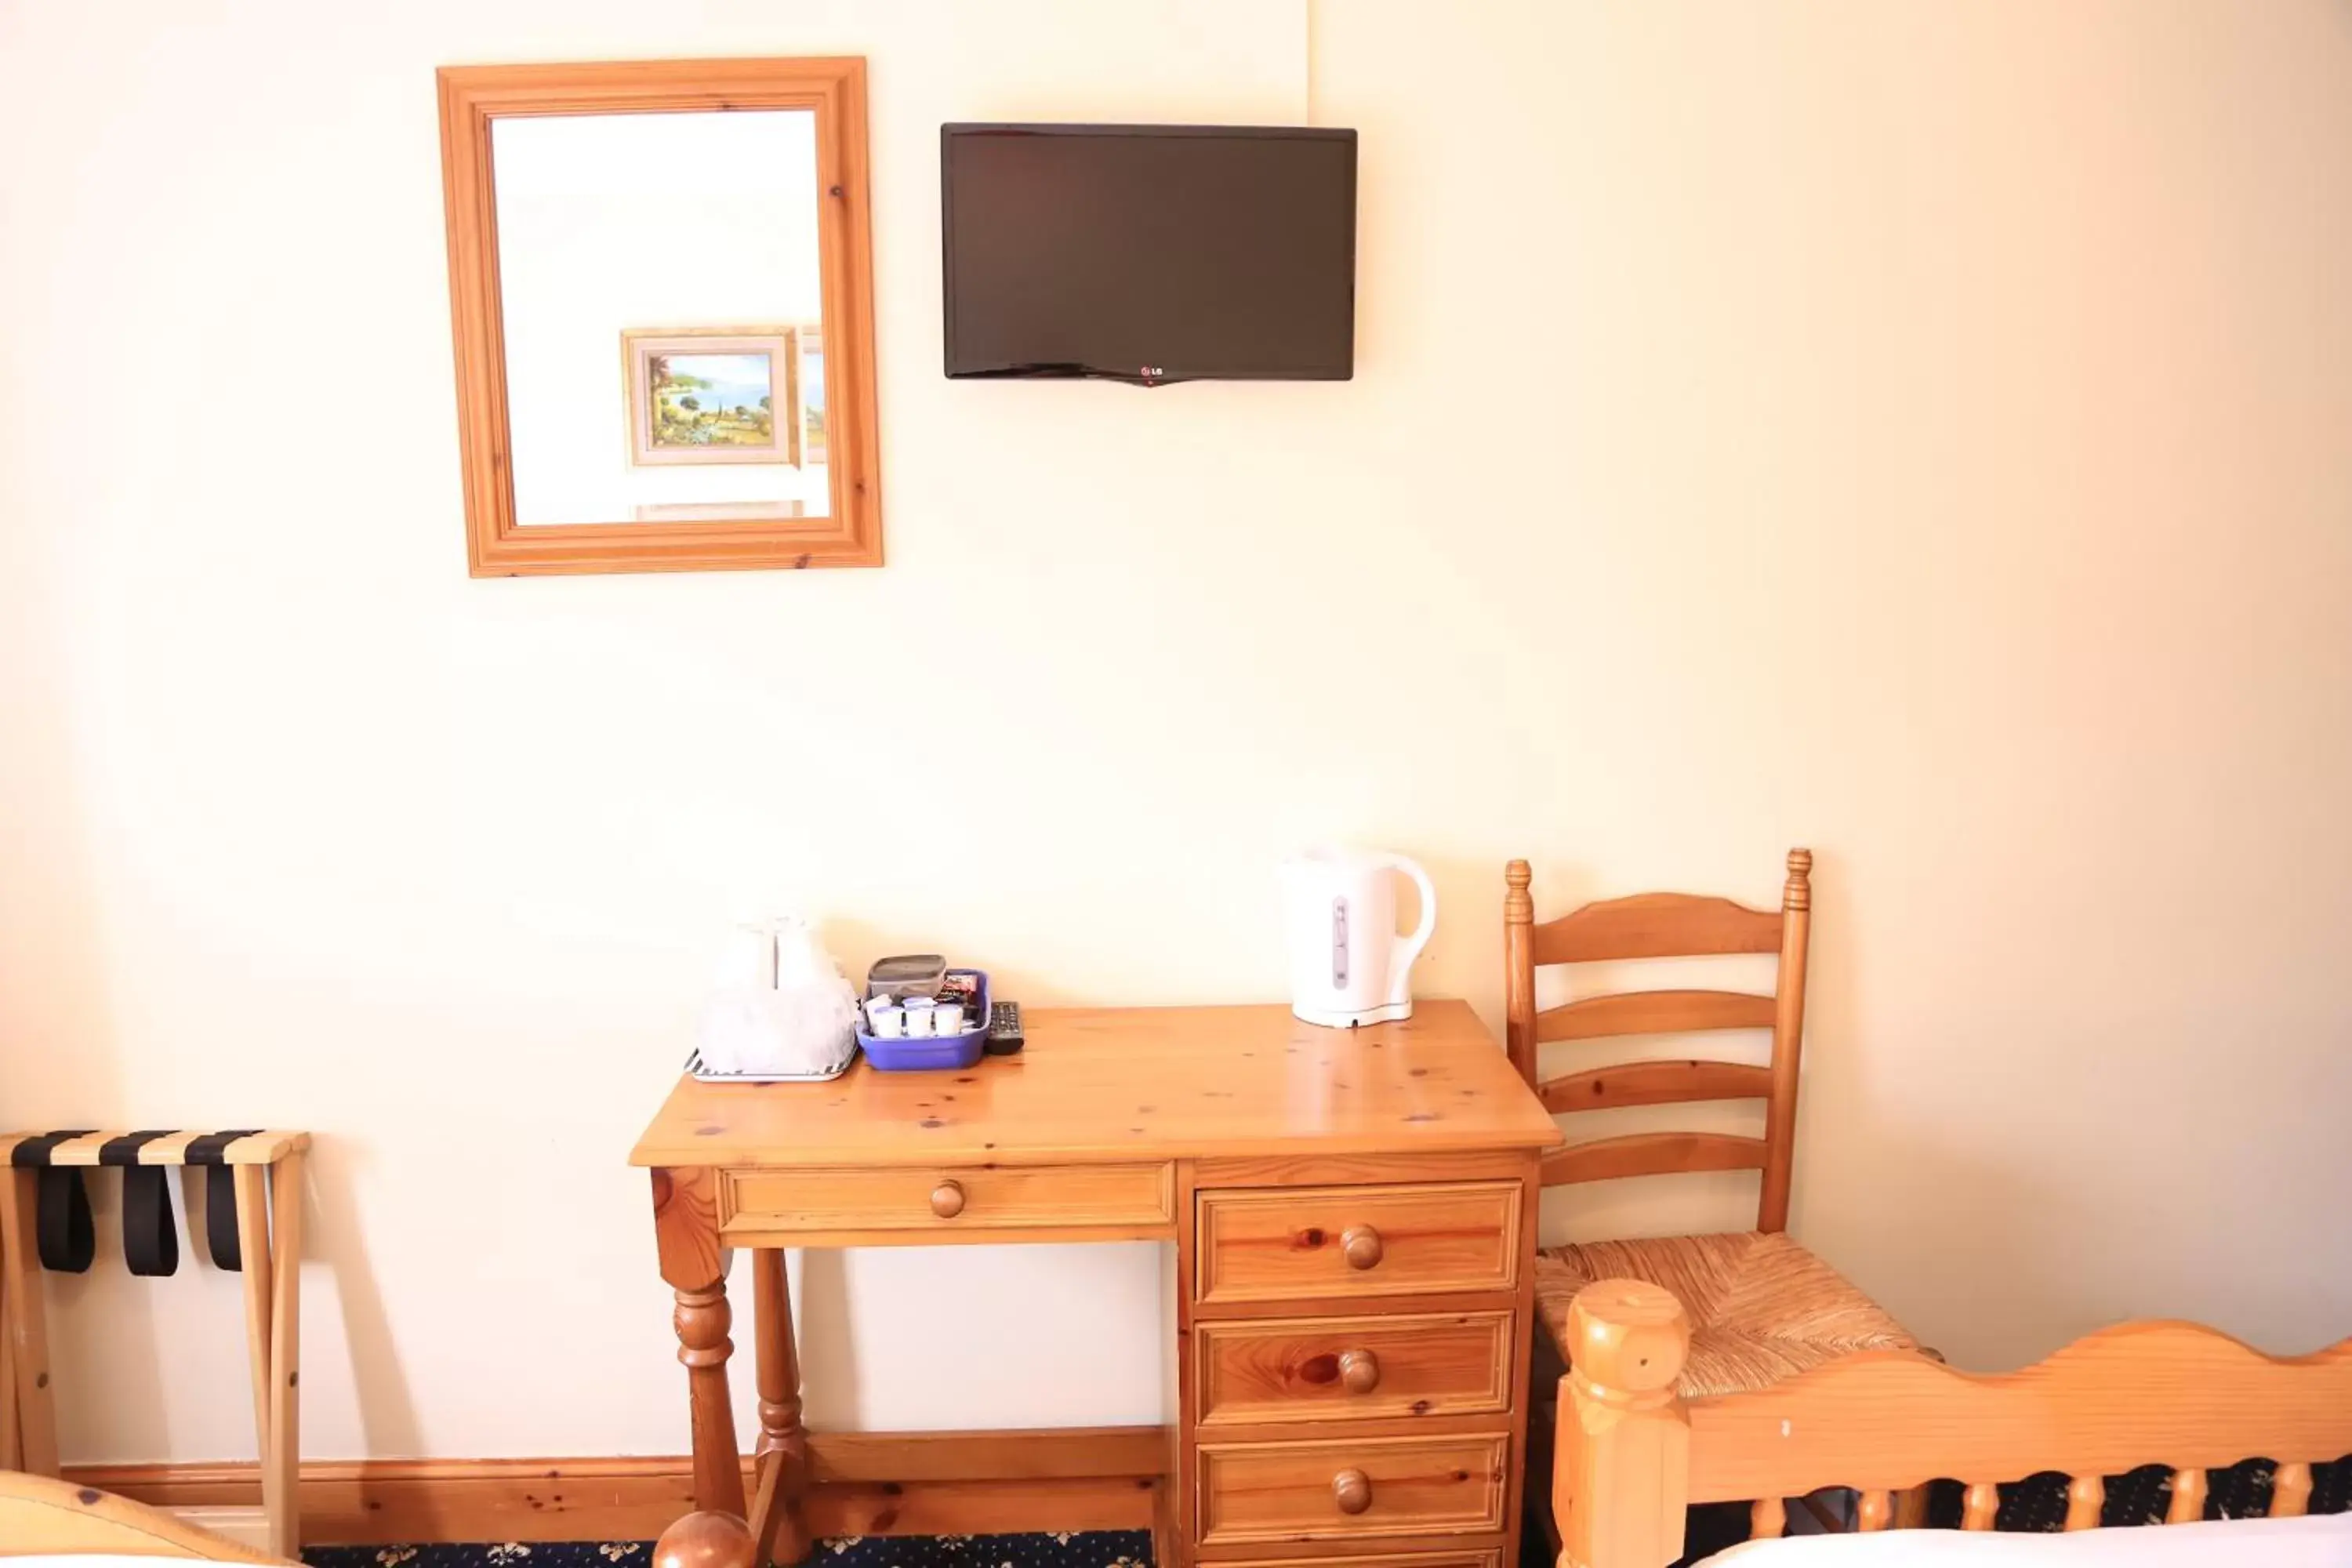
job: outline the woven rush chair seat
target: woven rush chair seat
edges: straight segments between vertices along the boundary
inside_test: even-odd
[[[1601,1279],[1634,1279],[1660,1286],[1676,1295],[1689,1313],[1692,1330],[1688,1360],[1675,1391],[1685,1398],[1753,1391],[1850,1353],[1868,1350],[1919,1350],[1917,1342],[1879,1306],[1831,1267],[1782,1233],[1749,1232],[1575,1244],[1542,1249],[1536,1265],[1537,1316],[1564,1357],[1569,1355],[1566,1327],[1570,1302],[1580,1289]]]

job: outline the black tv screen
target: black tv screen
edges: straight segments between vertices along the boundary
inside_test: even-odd
[[[1093,375],[1148,384],[1192,379],[1349,379],[1352,373],[1356,132],[1301,128],[950,124],[941,127],[946,372],[951,377]]]

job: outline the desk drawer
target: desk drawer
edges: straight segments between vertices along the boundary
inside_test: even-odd
[[[1522,1187],[1514,1181],[1454,1184],[1211,1191],[1199,1194],[1196,1300],[1202,1304],[1508,1289],[1517,1279]]]
[[[1079,1233],[1163,1233],[1173,1227],[1173,1168],[1162,1163],[1114,1165],[1057,1166],[1009,1165],[741,1171],[726,1173],[722,1187],[721,1234],[728,1240],[756,1233],[820,1234],[902,1232],[927,1239],[950,1240],[957,1231],[1066,1231]]]
[[[1513,1312],[1497,1310],[1465,1313],[1284,1320],[1206,1320],[1195,1328],[1199,1422],[1203,1428],[1267,1422],[1344,1421],[1429,1415],[1505,1415],[1510,1408]]]
[[[1199,1451],[1200,1542],[1204,1546],[1247,1542],[1468,1533],[1503,1529],[1509,1437],[1496,1433],[1447,1437],[1414,1437],[1306,1443],[1202,1445]]]

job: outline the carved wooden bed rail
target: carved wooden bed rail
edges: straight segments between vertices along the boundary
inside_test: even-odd
[[[100,1555],[252,1564],[287,1564],[286,1560],[254,1552],[147,1506],[63,1480],[0,1469],[0,1558]]]
[[[1754,1535],[1780,1535],[1787,1500],[1834,1486],[1859,1489],[1862,1530],[1886,1528],[1895,1492],[1948,1477],[1966,1485],[1964,1529],[1992,1529],[2000,1484],[2051,1471],[2071,1477],[2066,1530],[2099,1524],[2104,1477],[2159,1462],[2174,1471],[2168,1523],[2201,1518],[2208,1471],[2259,1457],[2276,1462],[2271,1514],[2301,1514],[2311,1492],[2311,1465],[2352,1454],[2352,1338],[2306,1358],[2273,1359],[2211,1329],[2177,1321],[2132,1322],[2094,1332],[2023,1370],[1991,1376],[1959,1373],[1913,1352],[1864,1352],[1755,1393],[1684,1400],[1672,1392],[1688,1349],[1687,1318],[1671,1293],[1646,1283],[1606,1279],[1585,1289],[1570,1307],[1572,1371],[1561,1381],[1553,1497],[1570,1568],[1664,1568],[1681,1555],[1686,1504],[1753,1500]]]

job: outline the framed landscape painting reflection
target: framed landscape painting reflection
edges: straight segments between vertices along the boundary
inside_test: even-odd
[[[801,383],[804,392],[800,422],[806,462],[825,463],[827,452],[824,388],[824,383],[823,332],[820,323],[800,328],[799,342],[803,366]]]
[[[789,327],[636,330],[622,333],[630,464],[636,467],[751,463],[802,465],[802,426],[794,413],[800,406],[800,361],[796,330]]]

